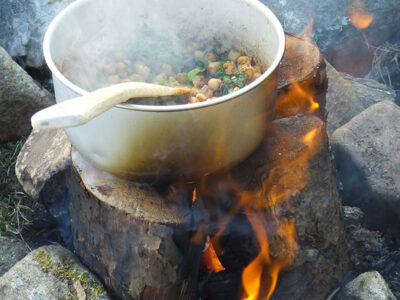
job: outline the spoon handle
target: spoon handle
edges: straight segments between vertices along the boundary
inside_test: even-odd
[[[32,127],[36,129],[57,128],[65,128],[78,126],[87,122],[101,114],[117,104],[124,102],[132,98],[145,97],[154,97],[178,95],[189,93],[191,89],[183,87],[176,88],[140,82],[128,82],[118,84],[108,87],[99,89],[85,95],[62,102],[56,104],[46,108],[34,114],[31,119]]]

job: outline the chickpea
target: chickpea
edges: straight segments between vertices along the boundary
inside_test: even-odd
[[[177,73],[177,81],[182,84],[186,84],[187,82],[187,73]]]
[[[215,62],[216,60],[216,56],[212,53],[207,53],[205,56],[206,59],[210,62]]]
[[[213,97],[214,93],[214,91],[212,89],[208,88],[204,91],[203,95],[204,94],[208,100],[209,98]]]
[[[261,66],[257,65],[253,66],[253,68],[255,73],[260,73],[261,75],[262,71]]]
[[[167,78],[165,74],[163,73],[161,73],[157,75],[154,79],[154,81],[165,81]]]
[[[210,89],[214,91],[218,90],[220,88],[222,81],[219,79],[215,78],[211,78],[208,82],[208,84],[207,84]]]
[[[145,79],[147,79],[150,74],[150,68],[142,61],[136,61],[134,65],[134,69],[136,73],[143,77]]]
[[[194,42],[193,42],[189,44],[188,49],[190,52],[193,52],[197,50],[198,48],[198,44]]]
[[[204,94],[200,93],[199,92],[196,96],[196,97],[199,101],[203,101],[207,99],[207,98]]]
[[[236,68],[235,63],[232,61],[227,61],[227,62],[223,64],[223,68],[224,68],[226,74],[230,75],[234,73]]]
[[[201,50],[198,50],[194,51],[194,55],[196,59],[197,58],[199,59],[204,57],[204,52],[200,51]]]
[[[210,64],[209,62],[208,69],[208,73],[211,74],[215,74],[218,70],[219,67],[221,63],[219,62],[211,62]]]
[[[251,64],[252,58],[248,56],[241,56],[237,58],[237,60],[238,64],[242,65],[246,65],[251,66]]]
[[[163,64],[162,67],[163,74],[164,73],[167,75],[171,75],[172,71],[172,66],[168,64]]]
[[[227,58],[232,61],[236,61],[238,57],[240,57],[242,54],[243,53],[239,50],[235,49],[231,49],[228,54]]]
[[[199,99],[195,97],[190,97],[189,101],[187,102],[192,103],[200,102],[199,101]]]
[[[236,86],[235,86],[233,90],[233,92],[235,92],[239,90],[240,88]]]
[[[129,67],[123,63],[123,62],[119,62],[116,64],[116,68],[120,71],[124,71]]]
[[[204,86],[205,82],[205,80],[204,75],[197,75],[193,78],[192,82],[194,87],[197,88],[202,88]]]
[[[244,65],[239,65],[238,67],[238,71],[245,72],[248,76],[248,81],[252,80],[254,72],[254,70],[252,66]]]

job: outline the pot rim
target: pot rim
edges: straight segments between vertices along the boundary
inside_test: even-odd
[[[270,9],[257,0],[244,0],[250,5],[254,6],[265,15],[277,32],[278,42],[278,48],[275,58],[268,68],[259,78],[235,92],[210,100],[195,103],[165,106],[161,105],[120,104],[113,106],[118,108],[139,111],[165,112],[172,111],[178,111],[191,110],[214,105],[222,103],[242,95],[248,92],[263,82],[278,66],[283,56],[285,48],[285,35],[281,24],[277,18]],[[85,95],[90,93],[76,85],[66,78],[56,66],[52,58],[50,51],[50,43],[54,33],[55,29],[64,16],[68,14],[72,10],[80,6],[83,2],[91,0],[83,0],[74,2],[69,5],[56,16],[50,24],[45,34],[43,45],[44,58],[53,75],[61,82],[72,90],[80,95]]]

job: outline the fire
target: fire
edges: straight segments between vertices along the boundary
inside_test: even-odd
[[[315,101],[311,92],[312,86],[309,91],[307,87],[302,87],[299,83],[294,81],[286,94],[278,100],[276,105],[275,114],[280,117],[302,113],[306,112],[311,113],[319,108],[319,103]]]
[[[195,188],[193,189],[192,198],[192,205],[196,200],[197,189]]]
[[[357,0],[349,7],[348,11],[349,19],[350,17],[350,22],[356,27],[360,29],[365,29],[370,26],[374,19],[373,15],[367,13],[365,7],[363,0]]]
[[[245,210],[249,220],[256,235],[260,247],[260,251],[258,255],[244,270],[242,274],[242,282],[245,294],[242,298],[242,300],[269,300],[275,289],[278,279],[279,272],[291,265],[294,259],[294,255],[283,255],[271,258],[269,251],[268,237],[265,228],[261,219],[255,212],[248,208]],[[290,245],[286,249],[294,250],[296,243],[296,238],[294,222],[289,222],[278,225],[275,234],[284,240],[285,246]]]
[[[213,242],[209,241],[209,236],[207,237],[207,241],[201,260],[202,264],[209,270],[215,272],[219,272],[225,270],[225,268],[221,263],[216,253],[212,243]]]

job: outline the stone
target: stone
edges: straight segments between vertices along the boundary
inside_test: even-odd
[[[335,130],[349,121],[355,116],[372,105],[383,101],[395,101],[396,93],[388,87],[374,80],[370,79],[357,78],[347,74],[338,72],[333,66],[326,62],[326,68],[329,82],[327,95],[326,96],[326,109],[328,114],[327,121],[327,128],[328,134],[330,137]]]
[[[55,299],[77,299],[77,292],[82,293],[81,289],[74,287],[81,285],[88,299],[104,300],[109,299],[106,291],[100,281],[84,267],[72,253],[66,249],[58,245],[50,245],[41,247],[31,252],[24,258],[17,263],[6,273],[0,279],[0,299],[11,299],[15,300],[36,299],[46,300]]]
[[[75,0],[52,0],[48,1],[30,0],[4,0],[0,2],[0,18],[2,21],[0,24],[0,43],[12,57],[21,57],[26,65],[38,68],[44,65],[44,60],[42,46],[44,34],[50,22],[56,15],[60,11]]]
[[[13,237],[5,236],[0,236],[0,276],[7,272],[12,266],[29,253],[29,249],[25,243],[21,240]]]
[[[370,271],[360,275],[350,282],[346,284],[335,298],[335,300],[372,300],[370,299],[379,300],[395,300],[397,299],[393,294],[382,276],[378,272],[374,271]]]
[[[17,64],[11,58],[4,49],[0,47],[0,142],[14,140],[24,135],[28,135],[31,130],[30,117],[37,111],[54,103],[54,99],[50,93],[41,87]]]
[[[59,225],[58,230],[66,245],[70,248],[72,247],[72,238],[70,226],[71,221],[68,210],[69,204],[69,196],[66,184],[66,175],[71,164],[70,154],[72,147],[63,129],[52,129],[48,130],[33,130],[25,143],[18,156],[15,169],[16,175],[21,185],[26,193],[41,203],[45,205],[50,214]]]
[[[359,207],[364,211],[366,221],[374,228],[384,228],[392,226],[400,214],[400,122],[400,107],[389,101],[384,101],[370,107],[334,132],[331,139],[332,147],[344,204]]]
[[[276,14],[285,29],[297,34],[305,30],[312,31],[312,39],[320,48],[325,57],[333,66],[339,70],[359,77],[368,73],[371,66],[374,54],[374,46],[377,47],[383,44],[384,42],[398,38],[398,28],[400,24],[398,16],[400,12],[400,7],[397,0],[378,1],[370,0],[363,1],[365,4],[365,13],[373,15],[374,20],[367,29],[360,30],[351,24],[349,16],[349,7],[355,3],[362,3],[361,1],[347,0],[326,0],[322,2],[318,0],[260,0],[266,5]]]

